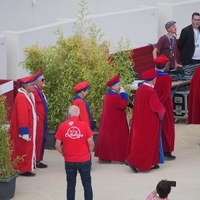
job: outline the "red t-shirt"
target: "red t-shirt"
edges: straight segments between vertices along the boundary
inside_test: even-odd
[[[61,141],[62,141],[63,147],[63,152],[65,161],[70,162],[85,162],[90,160],[90,155],[87,138],[88,139],[93,136],[93,133],[90,128],[86,122],[80,121],[78,117],[71,117],[60,125],[55,135],[55,138]]]

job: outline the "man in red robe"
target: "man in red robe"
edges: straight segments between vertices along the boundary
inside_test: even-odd
[[[159,150],[160,130],[159,132],[160,125],[160,121],[163,118],[165,110],[156,93],[153,88],[156,82],[156,74],[155,69],[151,69],[142,73],[142,76],[145,81],[138,88],[135,94],[134,99],[134,103],[132,115],[132,121],[129,140],[127,157],[125,161],[128,166],[137,174],[138,170],[147,171],[159,168],[158,161],[159,163]]]
[[[176,157],[170,154],[174,151],[175,135],[174,120],[173,107],[173,103],[171,93],[171,89],[172,79],[170,75],[164,71],[166,63],[170,60],[165,56],[163,55],[160,56],[154,59],[154,61],[156,65],[156,75],[157,73],[156,83],[154,87],[155,92],[156,91],[161,102],[165,108],[165,115],[162,121],[162,136],[161,134],[162,139],[162,143],[164,155],[165,160],[174,160]]]
[[[107,163],[112,161],[123,162],[124,164],[125,159],[127,146],[128,142],[129,133],[126,113],[126,109],[128,102],[128,94],[124,92],[124,90],[121,86],[119,77],[121,76],[117,75],[109,80],[106,85],[110,88],[107,91],[104,100],[103,108],[101,117],[100,124],[97,141],[95,151],[95,156],[99,158],[99,163]]]
[[[191,124],[200,124],[200,105],[199,107],[200,101],[200,95],[199,91],[200,81],[200,66],[197,67],[193,75],[192,79],[190,83],[189,97],[188,108],[188,123]]]
[[[37,117],[37,121],[36,140],[36,167],[39,168],[47,168],[47,165],[41,162],[43,159],[45,145],[46,139],[47,129],[47,125],[48,109],[46,97],[42,89],[45,87],[45,79],[43,75],[41,70],[40,70],[34,75],[35,79],[35,89],[33,93],[35,98],[35,105]]]
[[[35,173],[33,173],[35,166],[35,150],[36,128],[36,117],[34,101],[34,97],[32,93],[34,90],[35,80],[33,76],[29,76],[20,80],[21,84],[21,88],[18,89],[18,93],[15,99],[14,105],[13,106],[12,117],[11,117],[9,133],[13,147],[12,160],[19,156],[24,158],[17,163],[16,170],[19,170],[20,175],[27,176],[35,176]]]
[[[80,121],[84,121],[88,124],[92,131],[93,129],[93,121],[89,106],[85,100],[85,98],[88,93],[89,83],[88,81],[83,81],[85,82],[81,82],[74,86],[74,92],[75,90],[77,94],[74,97],[73,102],[72,100],[72,105],[74,105],[78,106],[80,110],[80,114],[79,117]]]

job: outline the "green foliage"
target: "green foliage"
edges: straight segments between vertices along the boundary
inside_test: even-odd
[[[80,10],[75,23],[74,35],[68,38],[64,38],[62,30],[58,29],[55,33],[58,37],[56,44],[41,48],[37,44],[24,48],[25,60],[21,63],[24,68],[32,74],[41,69],[47,81],[46,82],[45,93],[47,97],[49,109],[48,128],[55,130],[60,123],[66,119],[66,115],[65,114],[72,101],[74,94],[73,87],[79,82],[89,80],[90,88],[86,100],[90,107],[93,118],[97,120],[97,126],[99,121],[102,109],[103,100],[106,90],[106,83],[108,79],[117,74],[120,73],[123,86],[130,84],[134,79],[134,74],[132,62],[130,58],[132,51],[128,50],[130,45],[130,41],[126,41],[120,40],[117,47],[113,48],[116,53],[112,55],[110,59],[108,59],[106,50],[108,47],[109,41],[102,41],[103,35],[98,28],[88,20],[85,17],[87,9],[85,0],[80,0]],[[129,91],[129,87],[125,88]],[[121,51],[125,49],[127,51]]]
[[[15,174],[16,172],[14,169],[15,166],[20,159],[20,158],[17,157],[14,161],[11,161],[12,147],[8,133],[7,127],[5,126],[7,123],[6,117],[7,113],[5,106],[5,103],[6,97],[2,95],[0,95],[0,179],[4,179],[9,178]]]

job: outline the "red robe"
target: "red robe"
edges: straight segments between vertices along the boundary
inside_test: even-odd
[[[171,76],[167,73],[165,72],[157,71],[157,76],[156,83],[154,89],[156,91],[161,102],[165,108],[165,113],[164,117],[162,121],[162,139],[163,151],[171,154],[174,150],[175,132],[174,123],[173,104],[171,93],[171,88],[172,80]]]
[[[198,67],[195,71],[193,75],[192,79],[190,83],[189,97],[188,108],[188,123],[191,124],[200,124],[200,94],[199,90],[200,84],[200,67]]]
[[[20,88],[14,102],[11,120],[10,123],[9,134],[12,142],[13,148],[12,160],[18,156],[24,156],[22,161],[19,162],[16,168],[16,170],[18,170],[22,172],[30,172],[34,170],[35,164],[35,149],[36,127],[36,116],[34,104],[31,99],[30,96],[34,99],[34,97],[32,93],[28,95],[24,89]],[[28,134],[31,139],[30,141],[27,141],[21,138],[23,134]]]
[[[137,169],[145,171],[149,171],[153,165],[157,165],[159,161],[159,145],[160,135],[159,128],[160,124],[159,117],[162,118],[164,115],[165,110],[152,86],[142,84],[138,88],[134,97],[134,104],[132,116],[132,121],[129,140],[128,148],[128,152],[126,160]]]
[[[113,91],[108,90],[105,96],[103,108],[101,117],[100,124],[97,141],[95,151],[95,156],[100,158],[100,159],[113,161],[122,162],[125,160],[126,152],[128,141],[129,133],[126,112],[126,108],[128,101],[128,94],[124,93],[119,94]]]
[[[36,113],[38,118],[37,121],[36,138],[36,162],[38,163],[43,160],[44,151],[46,139],[47,129],[47,124],[48,108],[46,98],[43,92],[36,86],[35,85],[35,89],[33,93],[35,98],[35,103]]]
[[[78,106],[80,110],[80,114],[79,117],[80,121],[85,121],[91,129],[92,131],[93,129],[93,125],[92,127],[93,121],[90,111],[89,107],[84,99],[82,98],[78,95],[77,94],[74,98],[73,102],[72,100],[72,105],[74,105]]]

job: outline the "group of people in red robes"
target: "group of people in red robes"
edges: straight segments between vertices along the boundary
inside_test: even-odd
[[[137,88],[134,98],[134,104],[132,112],[132,117],[130,131],[129,129],[126,111],[129,102],[128,95],[125,91],[120,82],[120,75],[116,75],[107,81],[106,85],[108,89],[105,94],[97,141],[94,155],[99,158],[99,163],[108,163],[113,162],[126,163],[135,173],[139,170],[146,171],[159,168],[158,163],[162,163],[166,160],[174,160],[176,156],[173,156],[175,135],[174,127],[173,106],[172,99],[170,91],[171,87],[172,79],[164,70],[165,65],[168,61],[167,57],[162,55],[154,59],[156,65],[156,69],[151,69],[143,72],[142,76],[145,81]],[[23,176],[34,176],[33,171],[35,167],[40,168],[45,168],[48,166],[40,162],[43,158],[45,141],[47,126],[47,122],[48,108],[46,98],[42,90],[45,85],[45,79],[40,69],[35,75],[21,79],[21,87],[15,100],[9,133],[13,141],[14,149],[13,156],[24,156],[24,161],[19,163],[17,168]],[[75,85],[73,89],[76,93],[71,104],[76,106],[80,109],[79,120],[87,123],[91,130],[93,130],[93,121],[89,106],[85,100],[86,95],[88,94],[89,82],[85,80]]]
[[[109,88],[106,93],[103,106],[95,152],[95,156],[99,158],[99,163],[109,163],[113,161],[115,162],[126,163],[134,172],[138,172],[138,170],[145,171],[159,168],[159,163],[163,163],[166,160],[174,160],[176,157],[171,154],[174,150],[175,132],[174,127],[173,104],[171,94],[171,86],[172,80],[169,74],[164,71],[165,66],[169,59],[164,56],[160,56],[154,59],[156,67],[146,71],[142,75],[144,82],[137,88],[134,98],[134,104],[132,112],[132,117],[130,131],[129,130],[127,121],[126,108],[128,104],[128,95],[121,86],[120,80],[120,76],[118,75],[110,79],[106,84]]]
[[[48,108],[46,98],[42,90],[45,85],[45,79],[40,69],[36,74],[20,79],[20,87],[16,96],[13,107],[12,115],[10,123],[9,134],[12,142],[13,150],[12,159],[15,159],[17,156],[22,158],[19,163],[17,163],[16,169],[20,175],[27,176],[35,176],[34,168],[47,168],[47,165],[42,163],[44,152],[44,147],[46,139],[47,123]]]

